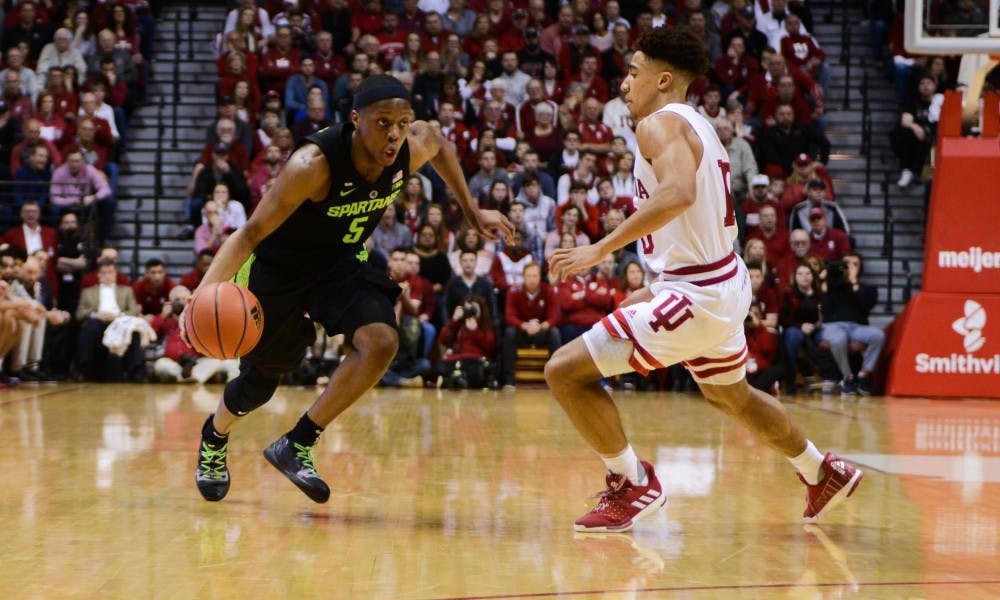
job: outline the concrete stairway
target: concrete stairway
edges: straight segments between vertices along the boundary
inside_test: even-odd
[[[134,111],[128,134],[128,149],[122,169],[118,215],[119,246],[123,260],[140,275],[145,261],[155,256],[167,262],[169,275],[176,277],[190,269],[193,261],[193,242],[175,239],[181,225],[185,188],[194,164],[206,140],[205,129],[215,116],[215,85],[218,79],[210,48],[211,39],[224,28],[225,5],[218,1],[201,2],[169,1],[164,3],[157,31],[157,56],[147,104]]]

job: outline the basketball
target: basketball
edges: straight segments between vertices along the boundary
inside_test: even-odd
[[[230,282],[220,282],[207,285],[194,296],[186,311],[184,323],[188,339],[194,349],[205,356],[218,359],[231,359],[243,356],[250,352],[258,342],[263,330],[263,312],[255,295],[247,289]]]

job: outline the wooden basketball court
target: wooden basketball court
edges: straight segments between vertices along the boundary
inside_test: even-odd
[[[802,526],[803,491],[790,466],[692,394],[618,394],[632,442],[642,456],[654,460],[669,497],[667,508],[628,535],[574,536],[571,522],[589,508],[587,497],[603,487],[602,469],[545,390],[519,390],[512,394],[423,390],[375,390],[326,430],[316,450],[316,465],[334,490],[329,504],[316,506],[262,459],[261,450],[292,425],[314,397],[313,389],[281,388],[273,401],[244,420],[230,441],[233,490],[220,504],[202,501],[193,484],[199,426],[216,403],[222,387],[94,385],[24,386],[0,393],[0,473],[0,598],[375,598],[379,599],[540,598],[1000,598],[1000,402],[891,399],[786,399],[792,414],[822,450],[833,450],[861,465],[867,473],[855,496],[820,526]]]

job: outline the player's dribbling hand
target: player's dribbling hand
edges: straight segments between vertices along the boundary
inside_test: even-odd
[[[568,249],[570,248],[556,249],[549,260],[549,271],[554,277],[556,283],[562,282],[571,275],[581,272],[599,263],[604,257],[596,245],[589,245]]]
[[[513,240],[514,232],[514,228],[506,216],[495,210],[479,210],[477,216],[476,228],[482,236],[491,241],[497,241],[501,235],[506,240]]]

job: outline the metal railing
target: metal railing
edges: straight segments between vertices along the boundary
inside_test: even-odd
[[[869,80],[869,75],[866,69],[866,64],[863,60],[862,67],[865,71],[863,76],[861,85],[862,113],[862,121],[861,146],[858,153],[865,157],[865,184],[864,197],[863,201],[866,206],[871,204],[872,153],[872,121],[869,92],[868,90]]]
[[[888,218],[891,213],[890,200],[890,177],[888,172],[884,172],[880,186],[883,199],[883,206],[882,206],[884,218],[883,219],[883,240],[882,257],[886,257],[889,250],[889,225]]]
[[[840,62],[845,68],[845,79],[844,96],[842,106],[843,111],[850,109],[851,73],[851,28],[849,27],[848,10],[848,2],[845,0],[840,3],[841,7],[841,45]]]
[[[914,275],[911,270],[909,259],[903,259],[901,264],[905,278],[905,285],[903,290],[902,301],[904,305],[908,304],[912,296],[913,284],[913,279]]]
[[[886,288],[887,294],[886,311],[890,313],[894,312],[892,293],[892,285],[894,278],[895,265],[894,264],[894,252],[895,220],[891,214],[887,212],[886,219],[888,235],[885,242],[887,249],[887,273]]]

